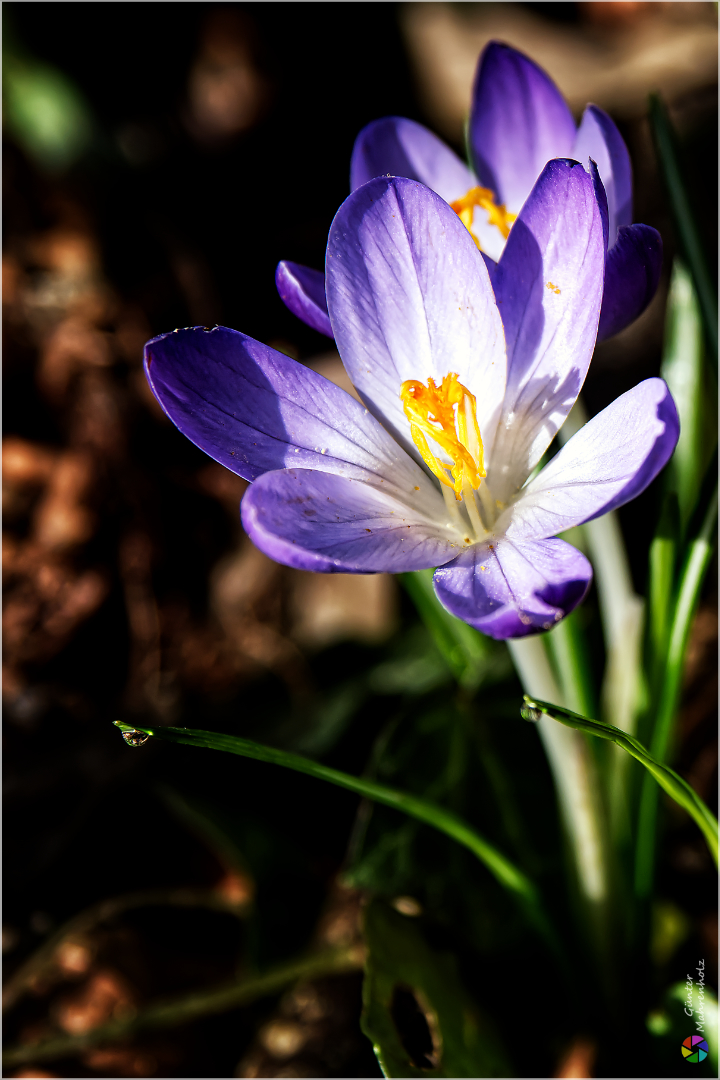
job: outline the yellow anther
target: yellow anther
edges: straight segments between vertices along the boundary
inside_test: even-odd
[[[516,220],[516,215],[507,211],[504,204],[496,204],[494,193],[491,189],[477,186],[470,189],[464,196],[450,204],[473,237],[477,247],[481,250],[480,242],[472,231],[472,227],[475,207],[480,207],[487,213],[488,223],[497,227],[504,239],[508,237],[512,223]]]
[[[412,437],[425,463],[443,484],[454,489],[456,500],[461,501],[463,485],[467,483],[477,491],[485,474],[482,442],[476,416],[476,399],[459,380],[456,373],[448,373],[438,387],[432,377],[427,379],[427,386],[416,380],[407,380],[402,384],[400,394],[406,416],[410,422]],[[442,462],[430,448],[426,436],[431,438],[452,461],[452,465]]]

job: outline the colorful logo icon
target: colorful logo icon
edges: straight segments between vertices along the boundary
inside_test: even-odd
[[[708,1045],[706,1040],[702,1036],[697,1035],[689,1036],[683,1040],[681,1051],[685,1060],[692,1063],[697,1063],[702,1061],[708,1056]]]

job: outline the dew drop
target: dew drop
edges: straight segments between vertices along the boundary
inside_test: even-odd
[[[540,709],[527,705],[523,705],[520,710],[521,716],[524,720],[533,723],[538,723],[543,714]]]
[[[134,747],[142,746],[149,738],[149,735],[143,732],[133,729],[131,730],[122,731],[122,736],[127,745]]]

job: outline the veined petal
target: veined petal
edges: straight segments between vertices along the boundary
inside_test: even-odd
[[[589,159],[595,161],[607,196],[608,212],[609,248],[615,243],[618,227],[631,225],[633,212],[632,168],[626,144],[612,119],[601,109],[594,105],[587,105],[575,141],[571,156],[580,161],[587,169]]]
[[[585,378],[595,344],[603,287],[605,256],[605,237],[604,196],[601,187],[596,195],[595,179],[578,163],[558,159],[547,164],[512,229],[492,280],[505,330],[508,360],[507,390],[502,415],[489,459],[488,482],[496,499],[505,504],[529,475],[572,407]]]
[[[473,173],[445,143],[423,125],[402,117],[386,117],[372,122],[362,129],[355,141],[351,161],[351,191],[377,177],[391,175],[418,181],[436,192],[448,203],[456,201],[477,183]]]
[[[328,380],[281,353],[234,330],[219,327],[209,330],[198,327],[179,330],[155,338],[145,346],[145,369],[152,390],[170,419],[192,442],[229,469],[251,481],[267,471],[288,467],[313,468],[387,486],[419,506],[434,507],[438,494],[432,482],[360,403]]]
[[[447,610],[480,631],[496,639],[518,638],[550,629],[584,599],[592,577],[592,568],[584,555],[565,541],[554,539],[527,542],[505,539],[476,546],[435,572],[433,582],[437,596]]]
[[[485,262],[461,220],[439,196],[420,184],[404,178],[377,178],[353,193],[342,205],[331,226],[327,251],[326,280],[328,306],[337,346],[352,382],[375,415],[415,454],[408,423],[399,394],[404,380],[441,379],[451,372],[457,373],[460,382],[477,397],[477,417],[483,441],[491,441],[505,387],[505,350],[502,326]]]
[[[598,334],[599,340],[605,340],[632,323],[645,309],[656,292],[661,272],[663,249],[660,234],[652,227],[642,224],[633,224],[619,229],[615,244],[608,252],[606,267],[604,292]]]
[[[343,476],[315,471],[292,469],[266,473],[247,490],[241,505],[243,526],[254,543],[273,560],[301,569],[330,573],[401,572],[432,567],[453,558],[463,544],[463,539],[446,525],[442,497],[437,493],[436,519],[407,505],[392,493]]]
[[[325,293],[325,277],[324,273],[302,265],[287,261],[282,261],[277,266],[275,280],[279,295],[290,311],[313,329],[331,338],[333,334],[328,314]]]
[[[517,500],[497,521],[496,530],[510,537],[524,540],[547,537],[599,516],[633,499],[647,487],[669,460],[678,439],[679,423],[676,408],[665,381],[652,377],[622,395],[579,430],[559,452],[521,492]]]
[[[507,45],[494,41],[487,45],[480,58],[474,82],[470,120],[470,139],[475,169],[482,183],[491,188],[511,213],[518,213],[544,167],[550,159],[570,156],[575,136],[575,123],[563,96],[548,75],[528,57]]]

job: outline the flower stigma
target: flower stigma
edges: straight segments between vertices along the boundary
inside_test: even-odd
[[[480,243],[472,229],[475,206],[479,207],[487,212],[488,224],[496,226],[505,240],[509,235],[510,229],[517,216],[506,210],[505,204],[496,204],[494,193],[491,189],[477,186],[470,189],[465,195],[451,203],[450,205],[471,234],[477,246],[482,251]]]

